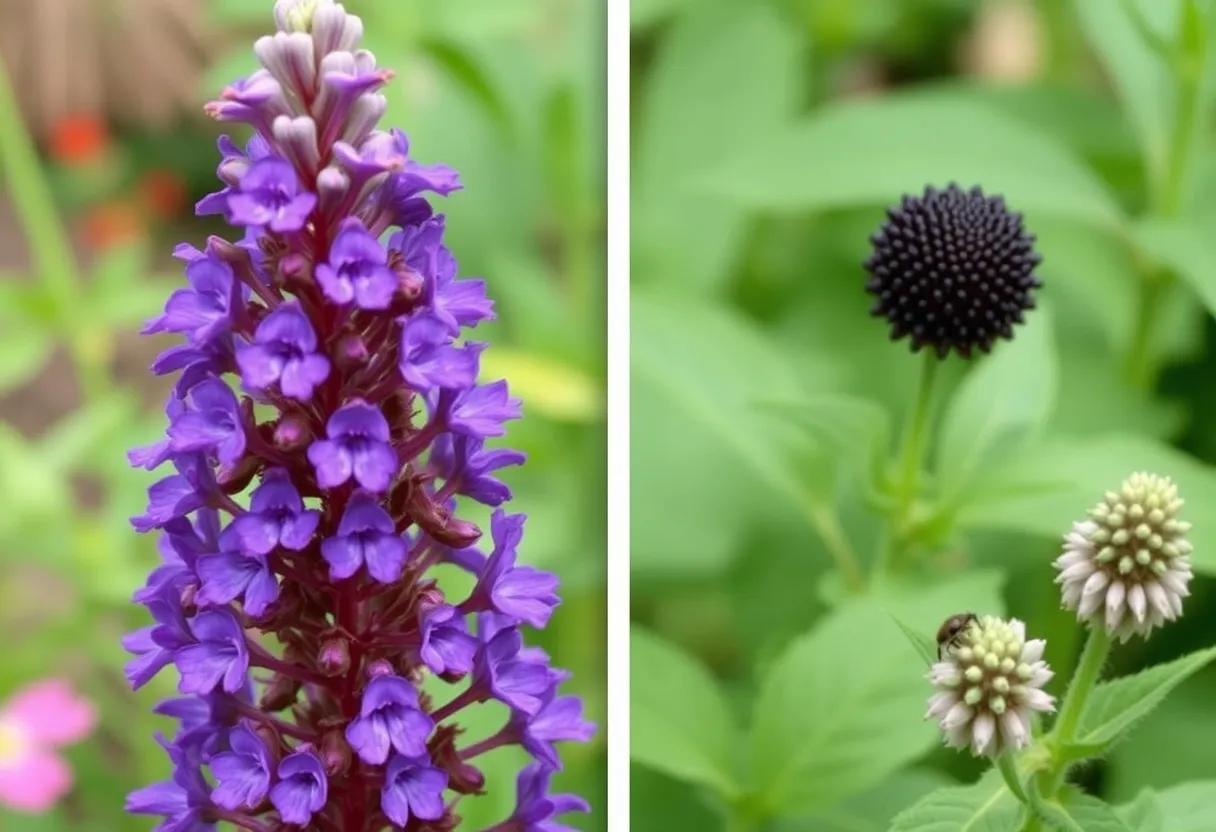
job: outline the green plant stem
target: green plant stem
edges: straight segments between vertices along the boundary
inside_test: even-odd
[[[816,502],[808,504],[806,509],[808,520],[812,524],[832,559],[840,571],[846,586],[852,591],[859,592],[865,588],[865,580],[855,552],[842,528],[835,512],[829,507]]]
[[[997,757],[996,765],[1009,789],[1020,802],[1029,807],[1030,802],[1020,780],[1012,754],[1007,752]]]
[[[55,324],[67,342],[85,401],[95,401],[105,396],[110,387],[106,363],[110,350],[109,334],[89,324],[86,310],[81,310],[79,300],[84,283],[69,237],[56,209],[40,158],[17,105],[6,69],[0,61],[0,161],[10,198],[27,242],[34,272],[53,304]]]
[[[899,451],[895,460],[894,505],[889,515],[887,526],[874,568],[875,576],[885,571],[906,546],[906,537],[921,486],[920,476],[924,465],[932,416],[935,384],[940,360],[930,348],[924,354],[915,392],[913,405],[905,424]]]
[[[1046,796],[1050,799],[1055,797],[1062,784],[1068,765],[1067,760],[1061,759],[1060,749],[1067,746],[1073,741],[1087,701],[1097,682],[1110,651],[1111,643],[1110,636],[1101,624],[1091,627],[1079,664],[1063,700],[1058,718],[1051,732],[1051,738],[1056,751],[1056,760],[1048,774]]]

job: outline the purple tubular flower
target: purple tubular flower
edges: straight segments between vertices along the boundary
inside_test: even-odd
[[[434,727],[434,721],[420,709],[417,693],[409,682],[397,676],[379,676],[369,683],[362,696],[360,715],[347,726],[346,737],[355,753],[366,763],[377,765],[386,762],[391,748],[408,757],[423,757],[427,752],[426,742]]]
[[[498,828],[516,830],[523,832],[573,832],[573,828],[553,822],[552,817],[571,812],[588,812],[590,808],[586,802],[575,795],[565,794],[549,795],[548,791],[553,770],[539,763],[535,763],[522,770],[517,781],[517,806],[510,819]]]
[[[335,412],[327,424],[327,439],[317,441],[309,448],[308,457],[316,468],[317,482],[324,488],[333,488],[343,484],[353,476],[363,488],[378,493],[385,491],[398,472],[399,464],[396,453],[389,444],[390,434],[388,424],[379,409],[361,400],[356,400]]]
[[[465,612],[493,611],[523,621],[538,629],[544,628],[560,600],[556,593],[558,581],[553,574],[525,566],[515,566],[516,550],[522,538],[524,515],[508,515],[499,509],[492,517],[491,526],[495,546],[470,597],[460,608]]]
[[[246,725],[242,724],[229,734],[229,751],[213,756],[210,761],[210,767],[219,784],[211,791],[211,799],[222,808],[233,810],[241,808],[254,809],[266,796],[269,789],[273,764],[270,754],[262,740]]]
[[[337,304],[355,303],[359,308],[369,310],[383,310],[389,307],[399,282],[397,277],[388,266],[388,253],[357,219],[347,222],[331,248],[329,262],[317,265],[316,276],[327,298]]]
[[[317,338],[310,321],[296,302],[289,302],[276,309],[258,326],[253,343],[237,350],[236,357],[245,387],[259,392],[277,383],[284,396],[303,401],[311,400],[315,388],[328,377],[330,370],[329,359],[317,352]]]
[[[191,630],[198,642],[179,649],[174,653],[174,661],[181,675],[179,690],[183,693],[207,694],[219,687],[231,694],[246,686],[249,657],[243,629],[233,613],[226,609],[219,611],[208,611],[200,613],[190,622]]]
[[[227,201],[230,220],[237,225],[266,227],[275,232],[299,231],[305,226],[316,203],[316,195],[301,190],[299,179],[294,168],[282,158],[270,157],[254,162],[241,178],[238,191],[230,195]]]
[[[305,509],[303,502],[287,471],[281,468],[266,470],[260,487],[253,493],[249,512],[238,517],[233,523],[233,527],[243,549],[251,554],[267,555],[278,546],[294,551],[303,550],[312,539],[320,520],[319,511]]]
[[[303,826],[309,823],[312,817],[325,806],[328,798],[328,779],[322,762],[313,751],[300,751],[283,758],[277,769],[278,781],[270,792],[271,801],[285,823]]]
[[[394,75],[360,47],[364,24],[335,0],[275,0],[276,32],[255,42],[260,69],[228,86],[205,110],[215,119],[252,127],[248,145],[219,140],[218,189],[198,202],[196,214],[222,216],[234,229],[229,238],[177,246],[185,281],[144,331],[178,337],[151,365],[155,375],[175,374],[165,410],[167,435],[128,454],[133,467],[172,470],[150,487],[146,511],[131,520],[136,531],[156,533],[160,559],[133,597],[151,621],[123,639],[130,686],[140,689],[161,671],[176,672],[180,693],[154,708],[174,721],[174,736],[161,742],[173,763],[173,778],[130,794],[127,811],[159,817],[158,832],[215,832],[216,825],[269,832],[294,828],[363,832],[464,829],[455,810],[463,797],[496,788],[479,769],[481,754],[505,745],[519,746],[540,762],[520,775],[518,807],[494,832],[560,832],[559,813],[588,808],[577,798],[546,793],[561,743],[591,738],[580,700],[558,691],[570,676],[524,640],[524,630],[546,626],[559,602],[556,577],[519,563],[524,516],[495,510],[489,556],[474,548],[483,531],[468,518],[469,500],[497,509],[512,498],[503,470],[525,462],[519,451],[485,444],[521,413],[505,382],[480,377],[482,344],[469,341],[470,330],[495,315],[484,281],[462,278],[432,201],[461,187],[455,170],[414,160],[404,132],[377,128],[388,102],[381,89]],[[509,708],[507,724],[491,735],[469,736],[464,709],[492,700]],[[449,597],[437,571],[450,563],[467,571],[476,585],[464,601]]]
[[[412,816],[422,820],[436,820],[442,817],[445,808],[442,794],[448,783],[448,774],[443,770],[430,766],[424,758],[412,759],[396,755],[388,764],[381,794],[381,807],[390,821],[401,827],[405,827]]]
[[[370,493],[358,492],[348,505],[339,525],[337,536],[325,540],[321,547],[323,557],[329,563],[331,579],[341,580],[352,577],[364,563],[374,580],[387,584],[400,579],[406,554],[405,542],[395,531],[393,520]]]

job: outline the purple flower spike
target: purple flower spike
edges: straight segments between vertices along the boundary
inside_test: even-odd
[[[327,297],[336,304],[355,303],[359,308],[369,310],[383,310],[388,308],[398,285],[398,278],[388,266],[388,253],[357,219],[344,226],[331,248],[329,262],[317,264],[316,277]]]
[[[241,724],[229,734],[230,751],[216,755],[210,761],[210,768],[219,784],[211,793],[212,800],[224,809],[234,810],[242,808],[253,809],[265,798],[269,789],[273,763],[269,752],[260,738],[247,725]]]
[[[227,201],[230,219],[236,225],[266,227],[275,232],[291,232],[303,229],[316,203],[316,195],[301,190],[297,174],[288,162],[280,158],[269,157],[255,162],[241,178],[238,191],[229,196]]]
[[[394,521],[371,494],[360,492],[355,495],[349,503],[338,528],[337,536],[325,540],[322,545],[322,555],[329,564],[331,579],[341,580],[352,577],[364,563],[374,579],[385,584],[394,582],[400,578],[406,554],[406,543],[395,531]]]
[[[399,465],[396,453],[389,444],[389,427],[380,410],[360,400],[356,400],[337,411],[329,420],[327,426],[328,439],[316,442],[309,448],[308,457],[316,469],[318,483],[324,488],[334,488],[344,483],[353,476],[363,488],[376,493],[384,492],[397,474]]]
[[[191,623],[191,629],[198,643],[177,650],[173,657],[181,676],[179,690],[183,693],[208,694],[218,687],[229,693],[234,693],[245,687],[249,665],[249,655],[242,627],[231,611],[202,611]]]
[[[278,781],[270,792],[271,801],[285,823],[301,826],[308,824],[312,817],[325,806],[328,798],[328,779],[322,762],[313,751],[302,751],[286,756],[278,766]]]
[[[311,541],[320,520],[320,512],[306,508],[288,473],[282,467],[266,470],[261,485],[253,493],[249,512],[237,518],[233,524],[243,550],[256,555],[267,555],[279,546],[292,551],[301,551]]]
[[[317,339],[310,321],[296,302],[288,302],[272,312],[257,328],[254,343],[238,349],[236,357],[245,387],[258,392],[278,383],[283,395],[302,401],[310,400],[316,387],[328,377],[330,370],[329,359],[317,352]]]
[[[269,832],[303,829],[379,832],[383,829],[465,830],[456,811],[464,797],[502,788],[477,769],[478,755],[513,744],[547,765],[525,770],[517,812],[495,832],[563,832],[554,816],[585,804],[545,793],[560,743],[590,738],[579,699],[558,692],[570,675],[523,641],[525,628],[546,626],[558,602],[556,577],[521,564],[522,515],[496,512],[491,521],[494,545],[488,556],[474,547],[483,531],[468,515],[466,498],[497,508],[512,498],[504,470],[525,462],[519,451],[485,445],[521,413],[505,382],[480,379],[482,344],[469,341],[470,330],[495,315],[483,280],[463,279],[432,201],[461,186],[455,170],[412,160],[406,134],[377,124],[389,103],[381,88],[394,77],[361,44],[364,24],[337,0],[274,0],[274,31],[253,45],[261,67],[229,85],[205,110],[212,118],[253,128],[246,145],[219,138],[218,187],[196,205],[198,216],[221,215],[236,231],[175,249],[186,279],[144,331],[176,335],[179,343],[160,349],[151,372],[174,376],[166,407],[167,435],[128,454],[133,467],[175,469],[149,488],[147,510],[130,521],[139,532],[157,531],[160,559],[131,597],[152,620],[123,639],[130,685],[139,689],[164,669],[176,673],[181,694],[154,706],[174,724],[174,738],[161,742],[173,763],[173,778],[130,794],[127,811],[159,817],[158,832],[215,832],[218,825]],[[486,737],[461,724],[466,709],[492,699],[509,708],[508,724]],[[476,586],[462,604],[447,596],[447,565],[467,571]]]
[[[426,754],[426,742],[434,728],[434,721],[420,709],[417,693],[409,682],[397,676],[380,676],[371,681],[363,693],[360,716],[350,723],[346,731],[346,738],[360,759],[371,765],[381,765],[388,759],[390,748],[407,757],[421,757]]]
[[[381,795],[381,807],[388,819],[398,826],[405,827],[412,816],[422,820],[437,820],[444,814],[444,803],[442,794],[448,783],[448,774],[444,771],[430,766],[424,758],[416,759],[396,756],[388,763]]]

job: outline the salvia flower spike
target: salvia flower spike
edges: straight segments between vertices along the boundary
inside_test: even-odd
[[[588,740],[595,728],[583,719],[581,701],[557,690],[568,675],[523,641],[524,627],[545,627],[559,601],[555,576],[516,563],[525,518],[500,508],[512,496],[498,471],[525,461],[519,452],[484,445],[521,413],[504,382],[479,380],[481,344],[463,340],[463,333],[494,316],[482,281],[461,279],[427,195],[446,195],[460,187],[455,171],[413,161],[405,134],[375,128],[386,102],[380,90],[393,76],[359,47],[363,23],[333,0],[279,0],[274,10],[278,31],[255,44],[262,68],[227,88],[207,109],[217,120],[252,126],[254,135],[244,148],[226,138],[220,142],[222,189],[199,202],[198,214],[219,214],[241,231],[236,243],[213,237],[203,249],[179,246],[187,281],[145,331],[182,337],[153,364],[156,374],[179,374],[166,408],[169,424],[165,440],[130,453],[133,465],[173,470],[150,488],[148,509],[132,522],[139,531],[159,533],[163,561],[135,596],[154,621],[126,638],[128,679],[136,689],[172,664],[181,694],[156,709],[180,723],[172,739],[161,738],[173,766],[172,778],[129,795],[128,811],[160,817],[163,832],[203,832],[222,822],[253,832],[457,829],[461,797],[514,784],[485,782],[478,757],[501,746],[519,745],[534,759],[517,778],[518,807],[495,830],[535,828],[562,812],[588,810],[575,796],[548,793],[551,775],[561,766],[555,743]],[[502,728],[488,736],[468,736],[460,724],[466,708],[492,699],[505,704]],[[467,597],[446,598],[431,569],[442,562],[468,571],[474,588]],[[487,552],[476,546],[483,530],[458,515],[458,497],[494,507]]]
[[[1117,491],[1108,492],[1083,521],[1076,522],[1064,539],[1064,553],[1055,561],[1064,607],[1077,613],[1078,619],[1103,628],[1124,642],[1134,635],[1147,637],[1153,629],[1179,617],[1192,575],[1190,556],[1193,547],[1186,536],[1192,525],[1177,516],[1185,503],[1179,496],[1177,487],[1169,478],[1139,471],[1131,475]]]
[[[1019,750],[1030,742],[1033,713],[1054,711],[1054,699],[1041,689],[1054,675],[1042,658],[1045,643],[1042,639],[1026,640],[1024,623],[1016,619],[1007,620],[985,615],[972,623],[951,645],[942,659],[932,665],[927,677],[937,691],[929,698],[927,716],[938,721],[946,743],[955,748],[969,748],[974,755],[995,758],[1007,750]]]
[[[864,265],[870,276],[865,288],[876,298],[871,312],[888,320],[892,340],[909,337],[913,351],[929,346],[943,359],[951,350],[968,357],[976,350],[988,352],[997,338],[1012,338],[1014,326],[1021,323],[1025,312],[1034,307],[1034,291],[1042,285],[1033,272],[1041,260],[1034,248],[1034,237],[1025,230],[1021,214],[1009,210],[1001,196],[986,196],[978,186],[966,192],[952,183],[943,191],[928,186],[921,197],[907,196],[887,211],[887,219],[871,238],[872,254]]]

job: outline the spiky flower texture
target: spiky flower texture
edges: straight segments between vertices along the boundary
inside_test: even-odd
[[[556,577],[515,562],[525,520],[500,508],[512,495],[495,472],[524,462],[518,451],[485,447],[521,409],[503,382],[478,379],[482,344],[462,340],[464,331],[494,316],[482,281],[456,278],[456,263],[443,242],[444,218],[433,213],[427,194],[446,195],[460,187],[454,170],[414,162],[404,133],[375,129],[387,103],[379,91],[393,76],[359,46],[363,23],[332,0],[279,0],[274,9],[279,31],[255,44],[262,69],[230,86],[207,110],[215,118],[255,129],[246,148],[221,140],[223,189],[200,202],[199,214],[220,214],[244,233],[237,244],[213,237],[203,250],[179,246],[187,281],[145,331],[184,337],[153,364],[155,373],[181,373],[167,405],[167,439],[131,453],[132,463],[151,469],[170,463],[175,471],[152,486],[147,511],[132,521],[139,531],[158,531],[163,561],[136,596],[154,622],[127,637],[129,679],[137,689],[168,665],[176,666],[181,696],[157,708],[181,723],[172,740],[162,739],[174,767],[172,778],[129,795],[128,811],[159,816],[162,832],[204,832],[223,822],[253,832],[301,828],[333,832],[449,830],[460,826],[460,799],[484,791],[480,756],[504,745],[521,745],[535,760],[518,775],[516,811],[493,830],[559,828],[551,817],[588,808],[577,796],[548,794],[550,777],[561,765],[554,743],[591,738],[579,699],[557,692],[568,675],[523,642],[522,629],[545,627],[558,602]],[[494,699],[505,706],[501,730],[468,738],[459,723],[466,709]],[[494,507],[489,553],[476,546],[482,529],[457,515],[459,497]],[[473,589],[463,598],[448,599],[431,569],[442,562],[468,571]]]
[[[1076,523],[1064,539],[1064,552],[1054,563],[1059,572],[1056,581],[1062,588],[1062,605],[1093,626],[1104,626],[1110,634],[1126,642],[1132,635],[1148,636],[1152,629],[1177,618],[1182,612],[1182,599],[1188,595],[1192,571],[1190,557],[1192,546],[1186,536],[1192,525],[1178,516],[1184,503],[1170,478],[1140,471],[1129,476],[1118,491],[1109,492],[1089,513],[1088,519]]]
[[[1026,640],[1024,623],[1016,619],[1007,621],[991,616],[985,616],[971,623],[947,651],[943,659],[933,664],[927,677],[937,690],[929,700],[926,718],[937,719],[947,744],[956,748],[970,748],[975,756],[997,757],[1005,751],[1022,749],[1030,742],[1033,713],[1054,711],[1054,699],[1041,689],[1054,675],[1042,658],[1045,644],[1043,640]]]
[[[872,253],[864,266],[871,275],[865,287],[876,299],[871,312],[888,320],[892,339],[910,338],[914,352],[929,346],[942,358],[952,350],[969,357],[975,349],[988,352],[997,338],[1012,338],[1014,326],[1022,322],[1024,313],[1034,307],[1033,293],[1041,284],[1033,272],[1041,259],[1034,249],[1034,237],[1026,232],[1021,214],[1009,210],[1000,196],[986,196],[978,186],[965,192],[952,183],[943,191],[928,186],[921,197],[905,196],[899,205],[888,210],[886,221],[871,238]]]

